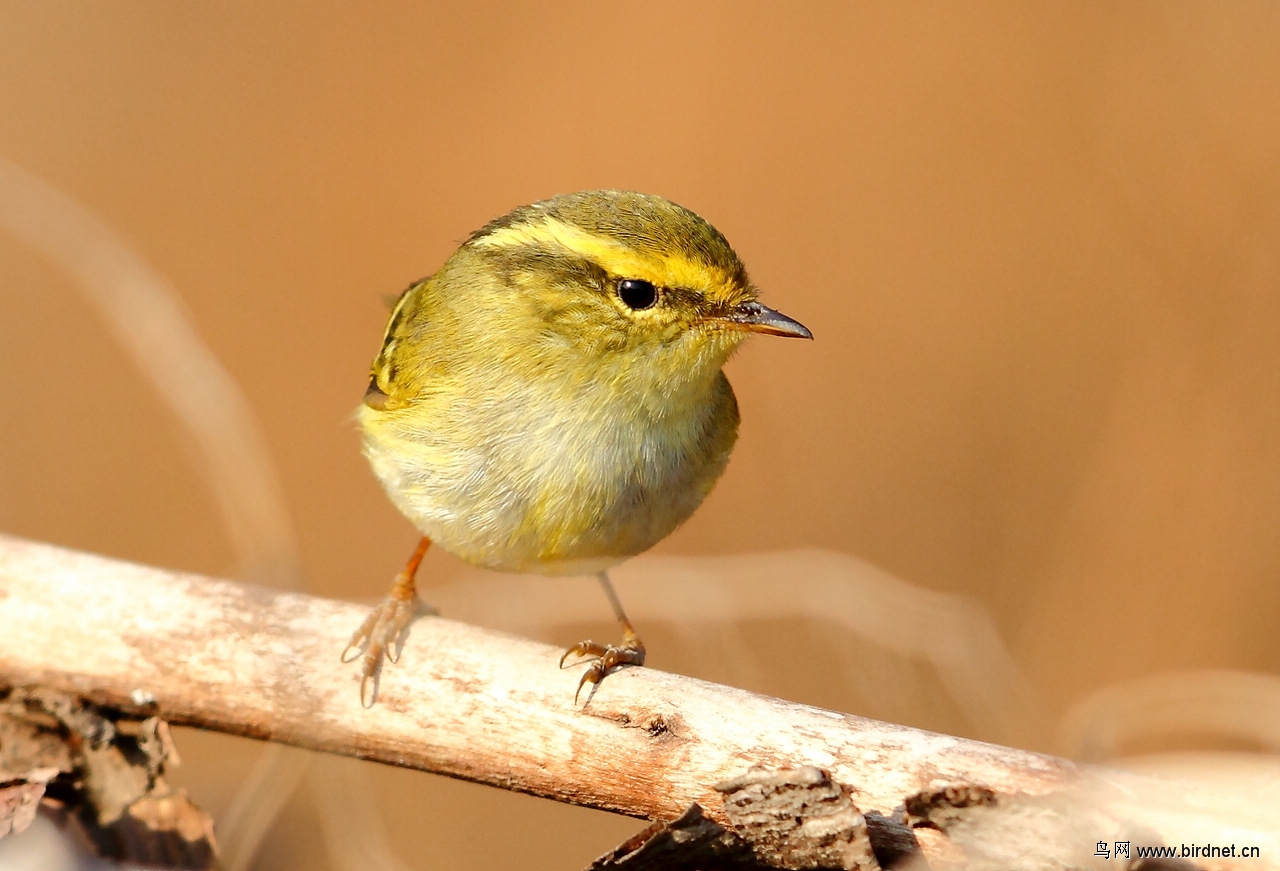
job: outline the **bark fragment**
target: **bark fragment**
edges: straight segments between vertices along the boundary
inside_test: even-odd
[[[90,844],[101,856],[135,863],[198,871],[212,868],[217,856],[211,820],[180,791],[170,788],[162,776],[166,766],[178,762],[167,723],[155,717],[131,719],[64,694],[41,689],[16,688],[0,700],[0,836],[29,826],[40,804],[76,820]]]

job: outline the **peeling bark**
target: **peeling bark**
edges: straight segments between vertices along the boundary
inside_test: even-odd
[[[19,774],[0,774],[9,784],[0,785],[0,835],[20,831],[31,823],[40,804],[75,820],[97,854],[113,859],[168,868],[204,871],[213,867],[217,855],[210,818],[191,803],[182,790],[172,790],[162,776],[167,765],[177,763],[167,724],[155,717],[134,720],[49,689],[18,689],[9,691],[0,703],[0,770]]]

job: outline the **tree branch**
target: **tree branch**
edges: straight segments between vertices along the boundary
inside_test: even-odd
[[[842,787],[858,809],[887,815],[943,784],[979,784],[996,796],[1017,796],[1028,800],[1064,794],[1080,782],[1081,769],[1065,760],[836,713],[640,667],[613,673],[584,704],[573,701],[580,670],[558,668],[559,649],[433,616],[416,622],[398,665],[384,669],[377,705],[369,711],[361,707],[357,667],[338,662],[345,641],[366,614],[363,606],[146,567],[0,535],[0,685],[46,687],[141,716],[439,773],[576,804],[645,818],[673,820],[698,803],[715,823],[732,825],[717,785],[741,776],[753,766],[782,770],[814,765]]]

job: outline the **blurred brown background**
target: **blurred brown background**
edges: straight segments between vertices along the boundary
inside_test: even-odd
[[[769,302],[813,328],[815,344],[756,340],[729,366],[746,421],[730,471],[702,510],[658,551],[689,556],[816,546],[858,556],[922,588],[966,595],[987,607],[1052,723],[1076,699],[1121,680],[1196,666],[1276,672],[1280,650],[1280,7],[1267,3],[883,4],[579,3],[340,6],[334,4],[0,3],[0,154],[52,182],[94,210],[176,286],[203,336],[244,388],[280,465],[311,590],[348,599],[380,596],[415,540],[366,469],[349,416],[361,396],[392,294],[436,268],[467,232],[517,204],[586,187],[622,187],[660,193],[699,211],[730,237]],[[64,273],[6,236],[0,258],[0,530],[145,562],[217,574],[236,571],[235,558],[186,439]],[[369,767],[396,853],[410,868],[580,867],[640,824],[429,776]],[[907,699],[826,686],[810,663],[825,630],[791,620],[769,649],[742,683],[797,699],[988,738],[926,692]],[[183,732],[184,782],[215,812],[225,805],[256,750],[244,742]],[[314,808],[300,797],[284,812],[258,868],[325,867]],[[704,650],[659,623],[647,632],[656,667],[731,680]],[[435,552],[423,575],[446,583],[466,569]],[[544,637],[565,644],[592,626],[556,627]],[[599,596],[587,581],[565,580],[567,595]],[[1053,750],[1048,730],[1027,743]],[[496,817],[511,838],[486,835]]]

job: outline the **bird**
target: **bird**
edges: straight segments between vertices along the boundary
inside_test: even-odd
[[[417,548],[387,595],[352,635],[342,660],[361,659],[361,701],[373,706],[383,660],[398,661],[407,628],[418,612],[416,570],[432,543],[467,563],[497,571],[597,577],[623,633],[616,645],[582,641],[566,649],[560,667],[572,656],[588,664],[574,697],[622,665],[643,666],[646,652],[608,577],[608,569],[653,547],[692,515],[725,470],[740,427],[738,403],[722,367],[750,334],[813,339],[803,324],[763,305],[743,263],[723,235],[696,213],[659,196],[623,190],[594,190],[561,195],[513,209],[470,234],[435,274],[409,285],[393,306],[357,417],[365,455],[391,501],[420,532]]]

